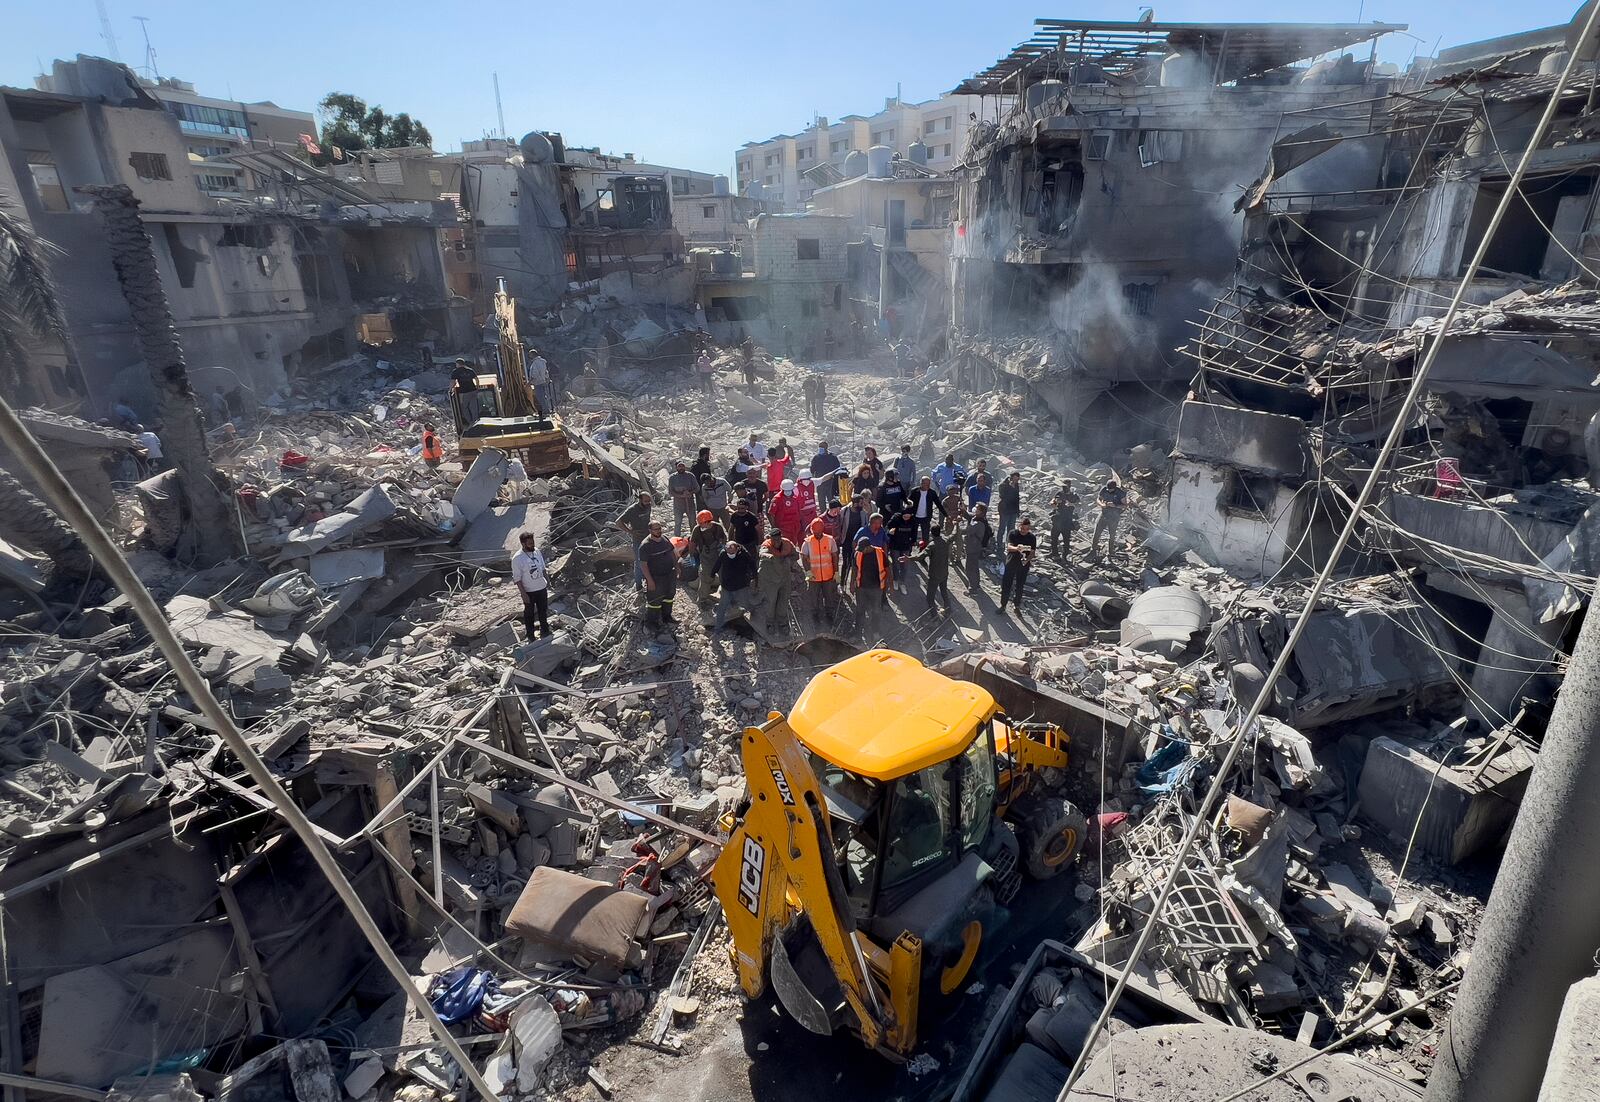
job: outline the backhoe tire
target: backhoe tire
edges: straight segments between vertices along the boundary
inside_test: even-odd
[[[1065,797],[1042,794],[1029,796],[1019,801],[1008,817],[1013,822],[1021,850],[1020,858],[1024,871],[1030,879],[1043,880],[1052,878],[1071,867],[1086,838],[1087,824],[1085,816]]]

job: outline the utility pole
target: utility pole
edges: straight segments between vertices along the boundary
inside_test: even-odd
[[[1462,988],[1456,999],[1427,1088],[1424,1102],[1533,1102],[1537,1098],[1567,988],[1595,972],[1595,954],[1600,945],[1600,802],[1595,795],[1600,789],[1600,614],[1592,598],[1475,940]]]

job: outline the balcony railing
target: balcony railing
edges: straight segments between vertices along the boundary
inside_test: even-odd
[[[230,136],[242,141],[249,141],[249,134],[246,128],[211,123],[199,122],[179,118],[180,129],[187,133]]]

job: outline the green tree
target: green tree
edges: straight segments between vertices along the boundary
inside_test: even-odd
[[[327,95],[318,103],[323,119],[321,138],[323,144],[350,150],[400,147],[414,145],[431,145],[431,134],[423,124],[404,112],[391,115],[378,105],[370,106],[362,99],[347,93],[335,92]]]

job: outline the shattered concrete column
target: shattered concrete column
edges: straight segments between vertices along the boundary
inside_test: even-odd
[[[1537,1096],[1567,989],[1592,973],[1600,936],[1600,806],[1594,795],[1600,785],[1600,616],[1586,617],[1474,945],[1469,966],[1440,1047],[1425,1102],[1532,1102]]]

